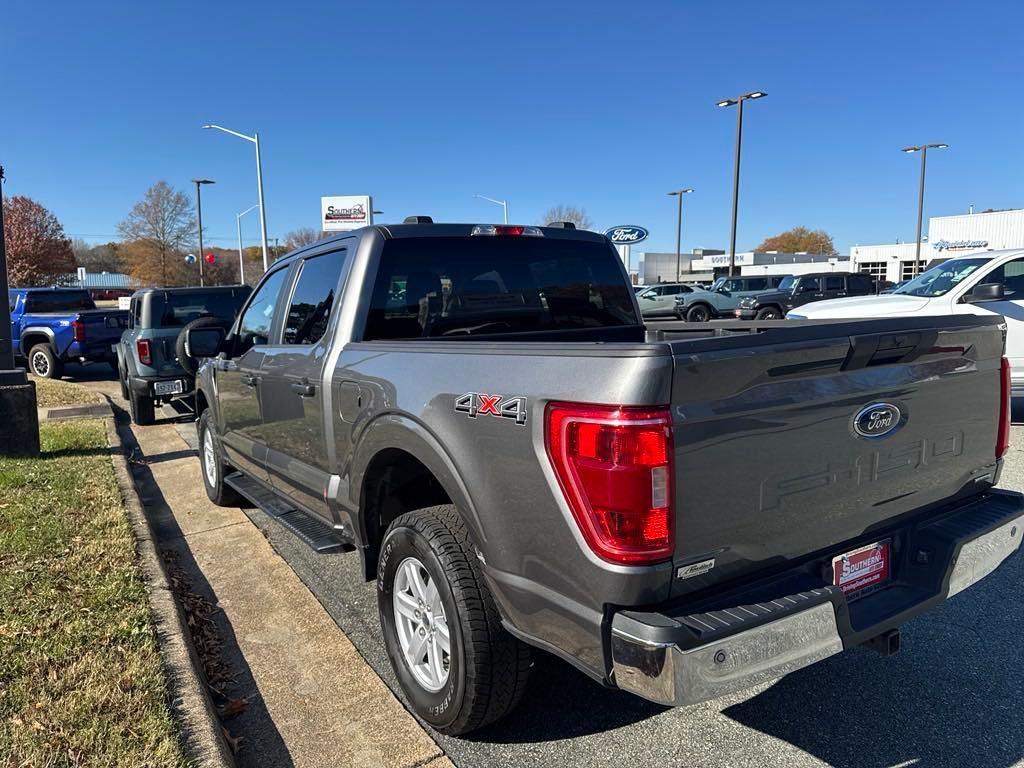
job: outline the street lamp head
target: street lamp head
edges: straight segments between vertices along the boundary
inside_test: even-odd
[[[211,129],[215,127],[213,124],[205,124],[201,127],[204,129]]]
[[[721,107],[726,107],[734,105],[738,103],[736,99],[724,99],[716,102],[716,106]]]
[[[918,151],[922,148],[914,145],[910,147],[906,147],[900,150],[905,153],[913,153]]]
[[[932,144],[928,145],[930,149],[931,148],[948,148],[949,145],[945,143],[935,143],[937,144]]]
[[[203,178],[192,178],[192,182],[198,185],[208,184],[212,184],[216,183],[216,181]]]
[[[767,94],[761,91],[753,91],[746,94],[740,98],[754,99],[758,99],[766,96]]]

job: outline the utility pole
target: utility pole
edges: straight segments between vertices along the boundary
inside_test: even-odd
[[[14,367],[13,342],[9,302],[0,301],[0,391],[0,456],[15,457],[25,457],[38,456],[40,452],[38,416],[35,383],[29,380],[24,369]],[[8,280],[3,212],[3,192],[4,169],[0,164],[0,296],[6,296],[9,288]]]
[[[719,108],[737,106],[736,140],[735,146],[731,228],[729,258],[729,276],[735,276],[736,233],[737,229],[738,204],[740,183],[740,168],[743,121],[743,106],[745,101],[759,99],[768,95],[762,91],[754,91],[732,98],[724,99],[716,103]]]
[[[202,217],[201,194],[201,186],[207,184],[215,184],[213,180],[200,178],[191,179],[196,186],[197,208],[197,221],[198,237],[199,255],[198,253],[200,286],[204,286],[204,267],[205,255],[203,251],[203,236]]]
[[[901,151],[908,154],[921,152],[920,174],[918,204],[916,235],[915,260],[912,271],[914,278],[920,273],[921,254],[921,247],[923,216],[923,209],[927,153],[928,149],[943,149],[949,146],[944,143],[932,143],[903,148]]]
[[[677,227],[676,250],[676,275],[675,282],[680,282],[681,266],[681,233],[682,211],[682,205],[683,195],[695,191],[691,188],[685,188],[666,193],[670,196],[678,196],[678,202]]]

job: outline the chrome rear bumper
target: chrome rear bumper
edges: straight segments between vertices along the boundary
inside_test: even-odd
[[[610,641],[614,683],[620,688],[661,704],[683,706],[710,700],[778,678],[878,636],[985,578],[1020,548],[1024,526],[1024,496],[997,491],[986,498],[927,525],[902,532],[911,553],[920,546],[936,555],[945,544],[948,555],[940,562],[906,564],[891,585],[908,597],[894,609],[892,600],[877,600],[878,592],[849,604],[841,590],[828,585],[780,598],[680,616],[622,611],[613,617]],[[858,614],[857,626],[865,628],[854,630],[850,622],[850,610]]]

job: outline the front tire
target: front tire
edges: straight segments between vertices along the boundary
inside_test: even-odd
[[[378,567],[378,606],[385,643],[394,670],[414,712],[442,734],[462,735],[502,718],[516,706],[524,693],[531,664],[530,648],[503,629],[495,602],[484,580],[482,570],[461,515],[453,505],[443,505],[410,512],[398,517],[389,527],[382,544]]]
[[[702,304],[695,304],[688,309],[686,316],[686,322],[701,323],[708,322],[711,317],[711,313],[708,307]]]
[[[60,379],[63,372],[63,363],[56,356],[51,346],[46,343],[34,345],[29,352],[28,362],[30,370],[35,376],[45,379]]]
[[[216,505],[225,507],[240,506],[242,497],[232,488],[224,483],[226,465],[223,460],[219,441],[216,435],[211,411],[207,409],[201,415],[198,422],[198,450],[204,485],[208,498]]]
[[[759,310],[756,315],[756,320],[777,320],[782,319],[782,315],[779,309],[772,307],[766,307]]]

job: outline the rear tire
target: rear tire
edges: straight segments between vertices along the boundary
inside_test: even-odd
[[[136,425],[143,426],[153,425],[155,418],[154,399],[130,390],[128,399],[131,418]]]
[[[45,379],[60,379],[63,373],[63,362],[57,358],[51,346],[46,342],[33,346],[29,352],[28,361],[30,370],[35,376]]]
[[[782,315],[779,309],[775,307],[764,307],[757,312],[756,317],[757,320],[775,320],[782,319]]]
[[[242,497],[232,488],[224,483],[226,465],[223,460],[220,443],[215,430],[211,412],[208,408],[200,416],[197,429],[198,441],[198,450],[204,485],[208,498],[217,506],[236,507],[241,505]]]
[[[711,318],[711,313],[709,308],[703,304],[695,304],[690,307],[686,314],[686,322],[699,323],[708,322]]]
[[[480,563],[460,513],[454,505],[442,505],[403,514],[390,525],[382,543],[378,569],[378,605],[383,635],[391,663],[413,711],[440,733],[460,736],[504,717],[518,704],[525,690],[531,663],[531,649],[504,629],[496,606],[484,579]]]

